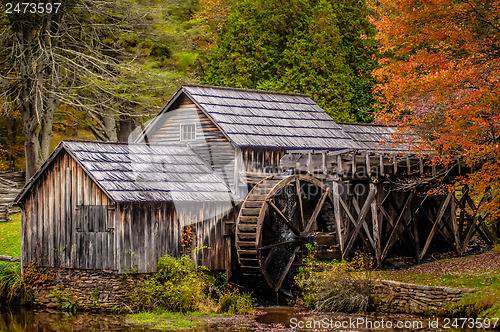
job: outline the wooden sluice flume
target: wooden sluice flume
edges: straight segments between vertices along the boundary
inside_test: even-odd
[[[492,245],[497,237],[497,230],[486,223],[487,215],[481,215],[478,211],[479,205],[474,202],[466,185],[459,186],[459,190],[452,189],[456,176],[468,171],[465,165],[458,159],[445,166],[437,164],[432,155],[423,156],[410,153],[390,153],[375,150],[361,151],[345,151],[320,152],[308,151],[291,151],[281,159],[281,167],[298,174],[308,173],[319,179],[331,189],[337,238],[342,257],[347,257],[359,246],[368,248],[373,254],[379,267],[396,245],[403,247],[420,262],[433,246],[441,247],[445,246],[459,254],[463,254],[473,235],[477,233],[487,244]],[[488,191],[482,199],[488,199]]]

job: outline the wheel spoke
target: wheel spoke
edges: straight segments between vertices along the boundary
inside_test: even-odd
[[[275,211],[281,218],[289,227],[292,231],[294,233],[297,235],[301,234],[284,215],[282,211],[270,200],[269,199],[268,203]]]
[[[326,188],[323,193],[320,199],[317,204],[313,213],[308,222],[306,227],[305,228],[305,232],[309,232],[314,222],[317,218],[321,210],[328,195],[329,189],[330,188]]]
[[[304,219],[303,210],[302,193],[299,179],[297,177],[296,179],[296,190],[298,198],[298,204],[300,216],[299,223],[301,231],[302,230],[304,229]]]
[[[289,271],[295,259],[296,254],[300,248],[300,246],[296,246],[296,247],[293,252],[291,257],[288,262],[280,278],[274,288],[274,291],[278,291],[280,289],[283,282],[288,274]]]
[[[263,246],[256,249],[263,250],[269,249],[271,248],[280,246],[293,243],[298,243],[299,241],[298,239],[294,239],[292,240],[286,241],[278,243],[276,243],[264,246]]]

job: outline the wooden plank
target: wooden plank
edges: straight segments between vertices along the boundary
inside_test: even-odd
[[[371,168],[370,157],[368,153],[365,153],[365,164],[366,170],[365,174],[368,176],[372,173],[371,170]]]
[[[457,253],[460,253],[460,248],[461,244],[458,225],[456,214],[457,207],[456,203],[455,190],[453,193],[453,199],[451,199],[450,204],[451,221],[451,225],[453,230],[454,241],[455,243],[454,247]]]
[[[74,257],[73,250],[74,242],[75,222],[74,220],[76,216],[75,211],[74,201],[76,196],[73,185],[76,181],[76,176],[73,176],[73,172],[72,165],[73,160],[67,155],[65,155],[66,163],[66,173],[65,182],[67,195],[66,206],[66,224],[67,222],[66,231],[66,263],[69,268],[74,268]]]
[[[378,212],[377,205],[378,201],[381,196],[383,188],[380,188],[381,186],[377,189],[377,194],[374,200],[372,201],[371,206],[372,222],[373,238],[375,255],[376,263],[377,267],[380,267],[382,262],[381,255],[381,238],[380,234],[381,230],[381,217],[379,217]],[[372,186],[376,186],[374,183],[370,183],[370,191]]]
[[[48,213],[48,238],[46,243],[48,251],[48,257],[47,266],[54,266],[54,251],[56,250],[55,245],[55,225],[56,223],[54,214],[55,210],[55,200],[54,177],[55,175],[53,170],[49,170],[47,173],[47,190],[48,203],[46,206]]]
[[[351,169],[352,167],[351,172],[353,177],[355,176],[356,172],[356,152],[353,152],[352,154]]]
[[[344,251],[344,241],[342,233],[343,231],[343,223],[342,216],[340,208],[340,202],[341,198],[339,192],[339,182],[338,176],[332,183],[333,204],[335,220],[336,224],[337,232],[338,242],[340,246],[341,253],[345,252]]]
[[[344,174],[343,166],[342,161],[342,157],[341,155],[337,155],[337,161],[336,172],[339,176],[343,176]]]
[[[380,154],[379,157],[379,172],[381,177],[385,176],[384,167],[384,158],[382,154]]]

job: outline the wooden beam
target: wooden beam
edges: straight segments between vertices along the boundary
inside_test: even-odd
[[[302,193],[299,179],[297,176],[295,180],[296,184],[296,190],[297,192],[299,205],[300,221],[299,226],[300,224],[300,231],[303,231],[304,227],[304,219],[303,210]]]
[[[306,227],[305,228],[305,232],[308,232],[316,220],[327,197],[329,192],[329,188],[326,188],[316,206],[314,211],[309,220]]]
[[[352,155],[352,175],[354,179],[356,172],[356,152],[353,152]]]
[[[387,255],[388,251],[392,245],[392,242],[396,233],[397,231],[398,233],[399,225],[402,220],[410,201],[411,201],[415,193],[414,191],[411,191],[406,200],[401,210],[391,233],[388,240],[386,245],[381,255],[381,260],[385,259],[386,255]],[[400,240],[404,241],[404,238]]]
[[[336,224],[338,240],[340,247],[341,253],[345,252],[344,251],[344,241],[342,233],[343,231],[343,223],[342,216],[340,208],[340,202],[341,198],[339,192],[339,180],[337,176],[333,181],[332,184],[333,201],[334,213]]]
[[[453,249],[455,249],[455,245],[452,240],[449,239],[446,235],[440,228],[439,225],[436,230],[451,247]],[[430,221],[431,225],[433,225],[433,222],[431,217],[426,210],[423,210],[424,213],[428,220]],[[450,203],[451,205],[451,202]]]
[[[300,248],[300,246],[297,246],[294,250],[290,259],[285,267],[285,268],[276,286],[275,291],[278,291],[281,287],[281,286],[284,281],[286,276],[287,276],[290,269],[295,259],[296,255]]]
[[[342,157],[339,153],[339,155],[337,155],[337,173],[340,177],[341,176],[344,174],[343,169],[342,161]]]
[[[435,221],[430,233],[419,257],[419,259],[422,259],[425,255],[436,232],[436,230],[442,218],[443,217],[447,207],[454,193],[455,192],[451,191],[448,194],[439,211],[436,221]]]
[[[372,223],[374,247],[376,262],[377,267],[380,267],[382,262],[381,255],[381,223],[382,219],[379,216],[377,210],[378,200],[381,196],[381,190],[377,190],[377,194],[376,198],[372,201],[371,205]],[[370,183],[370,188],[376,184]]]
[[[372,202],[375,198],[376,194],[377,191],[375,186],[371,187],[366,200],[363,205],[357,219],[357,225],[351,236],[347,245],[344,253],[343,256],[344,257],[348,254],[354,243],[358,235],[364,220],[370,208]]]
[[[326,157],[326,153],[324,152],[322,152],[322,172],[325,174],[327,174],[327,170]]]
[[[267,201],[267,202],[275,211],[288,226],[296,235],[300,235],[300,233],[290,222],[284,215],[282,211],[270,200]]]
[[[460,253],[461,246],[460,239],[459,229],[457,220],[456,215],[457,206],[456,203],[455,190],[453,193],[453,198],[450,203],[451,217],[451,226],[452,226],[455,245],[454,247],[457,253]]]
[[[374,247],[374,241],[373,241],[371,232],[366,222],[366,220],[363,220],[362,225],[366,235],[372,247],[373,249]],[[358,216],[361,210],[358,204],[356,197],[353,196],[352,202],[353,204],[352,205],[354,208]],[[357,223],[353,218],[352,221],[355,227],[357,226]]]
[[[371,170],[370,157],[368,153],[366,153],[365,156],[365,163],[366,171],[366,175],[369,176],[371,175]]]
[[[380,154],[379,157],[379,170],[380,176],[385,176],[384,169],[384,158],[382,154]]]

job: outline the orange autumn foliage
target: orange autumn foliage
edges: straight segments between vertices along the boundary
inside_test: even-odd
[[[377,88],[381,104],[378,120],[395,123],[404,128],[411,127],[423,136],[427,142],[444,155],[461,155],[473,171],[466,180],[476,194],[480,195],[488,188],[492,188],[492,196],[482,204],[483,212],[487,211],[497,219],[500,215],[500,7],[500,1],[409,0],[405,1],[381,0],[378,15],[374,22],[377,26],[381,52],[380,67],[375,73],[380,83]]]

